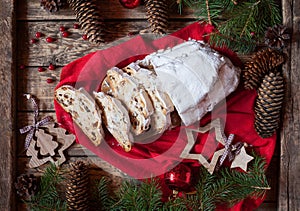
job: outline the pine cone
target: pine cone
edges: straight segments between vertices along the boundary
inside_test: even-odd
[[[28,198],[35,194],[37,192],[38,182],[38,178],[31,174],[23,174],[18,177],[17,178],[17,182],[15,182],[15,187],[18,195],[23,198]]]
[[[252,61],[248,62],[246,62],[245,67],[242,74],[244,81],[244,87],[247,89],[254,89],[258,87],[261,82],[262,78],[272,70],[284,63],[285,59],[284,55],[275,49],[268,48],[258,52],[253,56]]]
[[[62,7],[65,5],[65,0],[41,0],[40,6],[45,10],[51,12],[56,12]]]
[[[88,171],[87,167],[85,163],[81,161],[75,161],[77,162],[71,164],[71,167],[67,184],[66,193],[67,206],[69,211],[78,211],[89,210],[89,184]]]
[[[166,0],[146,0],[146,6],[147,14],[147,18],[151,28],[151,31],[156,34],[165,34],[167,29],[168,21],[168,9],[169,7],[167,2],[169,2]]]
[[[255,103],[255,128],[258,134],[263,138],[272,136],[276,129],[278,129],[280,121],[281,110],[284,98],[284,80],[280,71],[277,72],[271,72],[265,76],[261,85],[258,90],[258,96]]]
[[[98,9],[94,0],[68,0],[68,2],[71,7],[75,13],[77,21],[78,21],[80,26],[83,31],[84,34],[86,34],[89,41],[96,44],[99,44],[104,42],[103,38],[103,34],[104,24]]]
[[[273,27],[269,27],[265,35],[265,43],[270,47],[272,47],[280,49],[286,46],[290,38],[290,34],[289,29],[282,25],[277,25]]]

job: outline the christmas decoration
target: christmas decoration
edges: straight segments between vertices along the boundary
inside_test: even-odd
[[[39,113],[38,106],[35,97],[30,94],[24,94],[24,96],[28,99],[26,100],[31,100],[34,110],[34,118],[33,125],[29,125],[24,127],[20,129],[20,132],[21,134],[28,133],[25,140],[25,149],[27,149],[34,135],[36,130],[40,127],[48,124],[52,121],[53,121],[51,117],[48,116],[44,118],[40,121],[37,120]]]
[[[242,72],[242,76],[244,80],[244,87],[247,89],[254,89],[258,87],[262,80],[264,76],[265,75],[275,68],[279,67],[280,65],[284,63],[285,59],[284,55],[278,51],[270,48],[267,48],[262,50],[258,52],[253,56],[251,61],[245,63],[245,67],[243,71]]]
[[[81,161],[77,161],[77,162],[71,164],[71,168],[69,173],[69,177],[67,183],[66,193],[67,209],[68,210],[80,211],[81,210],[89,210],[89,184],[88,186],[89,180],[88,173],[86,164],[85,163]]]
[[[47,37],[46,40],[46,42],[51,43],[55,41],[55,39],[51,37]]]
[[[37,191],[38,183],[38,179],[32,174],[23,174],[17,177],[17,181],[15,183],[15,187],[18,195],[22,198],[28,198],[35,194]]]
[[[210,34],[210,42],[218,46],[226,46],[235,51],[243,53],[252,51],[256,46],[264,37],[264,32],[267,27],[271,27],[281,22],[280,9],[273,0],[264,0],[260,1],[252,0],[248,1],[218,0],[183,0],[178,2],[181,9],[183,4],[185,4],[193,8],[196,16],[198,16],[201,21],[205,21],[215,26],[215,30],[214,33]]]
[[[119,0],[119,1],[123,7],[128,8],[126,9],[131,9],[135,8],[140,5],[141,1],[142,0]]]
[[[183,164],[180,164],[168,172],[166,174],[165,172],[164,179],[166,184],[170,189],[180,191],[186,190],[191,187],[192,178],[192,174],[191,170],[188,166]]]
[[[49,12],[55,12],[59,11],[59,9],[65,5],[65,0],[41,0],[40,5],[42,8],[43,9]]]
[[[37,119],[39,112],[37,103],[35,97],[29,94],[26,94],[27,99],[31,99],[34,109],[34,124],[32,125],[26,126],[19,130],[22,133],[28,133],[26,137],[25,143],[26,155],[31,157],[29,163],[29,168],[35,168],[40,166],[48,162],[52,162],[59,165],[66,161],[66,159],[63,152],[73,144],[75,140],[75,135],[71,134],[66,134],[66,130],[62,128],[56,126],[51,117],[46,117],[38,122]],[[59,149],[58,152],[60,156],[59,158],[54,158],[55,156],[56,149]]]
[[[258,134],[263,138],[269,137],[274,134],[275,130],[279,128],[281,110],[284,98],[284,80],[282,76],[281,72],[271,72],[265,76],[261,85],[258,90],[258,96],[255,103],[255,128]]]
[[[269,47],[273,47],[279,49],[281,49],[287,45],[287,43],[290,39],[290,32],[288,28],[282,25],[276,25],[273,27],[268,27],[268,28],[265,34],[265,42]]]
[[[237,154],[237,155],[234,159],[231,165],[231,168],[235,168],[238,167],[245,171],[247,171],[247,167],[248,163],[254,159],[252,156],[248,155],[246,151],[244,145],[241,149],[239,154]]]
[[[70,207],[70,197],[72,198],[71,203],[81,194],[82,200],[78,199],[77,204],[80,204],[82,209],[78,206],[75,210],[83,210],[88,208],[84,201],[89,198],[91,199],[93,206],[97,208],[101,207],[101,210],[184,210],[198,210],[202,211],[207,210],[215,210],[218,204],[229,207],[242,200],[248,197],[263,197],[266,191],[270,189],[265,174],[265,163],[262,157],[255,156],[254,160],[251,164],[247,173],[233,170],[228,167],[222,167],[218,173],[212,175],[208,173],[206,169],[202,167],[192,174],[199,180],[195,182],[194,188],[197,194],[191,195],[183,193],[182,197],[178,196],[166,202],[162,202],[163,190],[158,178],[151,178],[141,182],[133,179],[130,181],[125,181],[115,194],[110,194],[108,181],[103,176],[99,182],[92,183],[95,187],[87,185],[88,178],[87,167],[81,160],[71,164],[71,171],[65,171],[51,164],[42,176],[38,191],[35,195],[25,202],[31,209],[38,210],[46,209],[53,210],[73,210],[74,207]],[[89,189],[94,191],[89,194],[82,189]],[[63,191],[66,194],[66,198],[63,197]],[[85,184],[85,188],[78,188]],[[181,172],[175,171],[177,175]],[[66,178],[73,178],[71,181]],[[63,176],[62,172],[66,172]]]
[[[84,33],[85,34],[86,34],[89,41],[95,44],[99,44],[104,42],[103,38],[103,34],[104,24],[101,17],[94,0],[68,0],[68,2],[70,6],[74,11],[76,16],[76,18],[79,22],[80,26]]]
[[[148,22],[149,22],[152,33],[157,34],[165,34],[167,29],[168,21],[168,8],[169,8],[167,0],[146,0],[145,3],[146,3],[147,17]]]
[[[40,32],[36,32],[35,37],[39,39],[40,38],[43,36],[45,36]]]
[[[55,70],[56,69],[55,65],[51,64],[49,64],[48,69],[51,70]]]
[[[186,133],[188,138],[188,142],[181,154],[180,156],[181,158],[190,159],[195,159],[199,161],[208,171],[211,175],[213,173],[217,164],[219,158],[225,151],[225,149],[221,149],[217,151],[214,153],[210,163],[207,160],[203,155],[199,154],[191,154],[190,152],[196,141],[193,135],[193,132],[202,133],[208,132],[209,131],[214,128],[216,136],[216,140],[222,144],[225,145],[223,138],[223,133],[221,130],[220,119],[215,119],[204,127],[200,127],[197,129],[192,129],[186,128]]]
[[[42,67],[38,67],[38,72],[44,72],[46,70]]]

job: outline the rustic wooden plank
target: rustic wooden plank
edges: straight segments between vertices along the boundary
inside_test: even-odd
[[[40,1],[32,0],[25,0],[21,2],[23,3],[18,4],[17,11],[17,19],[20,20],[67,20],[74,19],[75,21],[75,16],[72,10],[67,6],[59,11],[54,13],[50,13],[40,8]],[[97,0],[96,3],[99,9],[100,13],[104,19],[124,19],[126,16],[126,19],[146,19],[146,13],[145,6],[141,5],[136,8],[132,10],[124,8],[118,1],[104,0]],[[179,15],[178,8],[175,4],[171,8],[170,14],[170,18],[194,18],[193,11],[189,8],[184,8],[183,13]]]
[[[63,66],[74,60],[79,58],[89,53],[97,50],[106,48],[115,44],[116,43],[106,43],[99,46],[92,45],[89,42],[82,39],[81,30],[72,28],[73,22],[67,21],[69,22],[34,22],[18,23],[18,33],[22,33],[22,35],[18,40],[18,60],[19,64],[24,64],[27,66],[48,66],[50,62],[58,66]],[[131,22],[125,21],[127,22],[111,22],[107,23],[107,32],[105,35],[106,42],[112,41],[121,42],[117,39],[128,39],[128,33],[133,31],[135,32],[147,28],[147,21],[139,21]],[[177,22],[172,22],[168,32],[172,32],[191,23],[191,22]],[[38,30],[46,35],[35,44],[29,44],[30,40]],[[60,25],[66,26],[71,34],[68,38],[63,38],[59,30]],[[56,41],[52,43],[47,43],[44,38],[50,36],[56,39]]]
[[[0,32],[1,36],[0,43],[0,90],[1,94],[0,99],[0,114],[1,118],[0,123],[0,136],[1,138],[0,157],[0,210],[15,210],[14,201],[14,190],[13,186],[15,171],[14,172],[15,154],[15,137],[14,133],[15,117],[14,93],[15,91],[14,78],[15,68],[15,59],[14,61],[15,54],[13,50],[15,46],[14,43],[15,24],[14,7],[15,0],[0,0]]]
[[[300,103],[300,98],[299,94],[300,88],[299,84],[300,78],[300,74],[299,70],[300,64],[300,4],[300,0],[291,0],[289,1],[282,1],[283,9],[283,23],[292,29],[293,34],[292,34],[290,47],[287,51],[289,58],[283,68],[285,74],[287,87],[286,96],[286,103],[284,113],[283,129],[281,135],[281,153],[280,176],[279,203],[278,210],[299,210],[300,204],[300,179],[299,181],[300,173],[300,157],[298,152],[300,147]]]

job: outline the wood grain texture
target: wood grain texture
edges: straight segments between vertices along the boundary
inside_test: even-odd
[[[137,32],[146,28],[148,23],[144,20],[138,20],[133,22],[129,21],[115,22],[108,22],[104,39],[108,42],[98,46],[90,44],[88,41],[82,39],[82,35],[80,30],[71,28],[74,22],[70,21],[51,22],[34,22],[18,23],[18,34],[23,34],[18,40],[18,45],[19,49],[17,53],[18,61],[19,64],[24,64],[27,66],[47,66],[52,63],[58,66],[63,66],[91,52],[101,49],[107,48],[113,45],[111,42],[126,38],[130,32]],[[175,21],[170,23],[170,27],[167,33],[170,33],[191,23],[190,21],[180,22],[182,21]],[[34,35],[37,31],[42,32],[45,36],[40,39],[36,44],[30,44],[30,39],[34,37]],[[63,38],[59,30],[59,25],[64,25],[71,34],[68,38]],[[57,40],[52,43],[47,43],[45,38],[51,36]]]
[[[20,4],[18,4],[17,11],[17,16],[18,20],[67,20],[74,19],[75,21],[75,16],[72,10],[67,6],[59,11],[54,13],[49,13],[45,10],[41,9],[39,1],[33,0],[25,0]],[[100,13],[104,19],[146,19],[145,7],[143,4],[134,9],[127,9],[122,6],[118,1],[106,0],[97,0],[96,3],[99,9]],[[169,14],[171,19],[178,19],[183,18],[185,19],[190,18],[194,18],[193,11],[189,8],[184,8],[181,14],[179,14],[177,5],[175,4],[171,6]]]
[[[0,114],[1,118],[0,123],[0,135],[1,139],[0,156],[0,210],[14,210],[14,191],[13,187],[14,175],[15,153],[15,142],[14,129],[15,117],[14,94],[15,89],[14,84],[14,74],[15,70],[14,55],[13,48],[14,50],[14,27],[15,23],[14,10],[14,0],[0,0],[0,32],[1,36],[0,43],[0,91],[1,92],[0,99]]]
[[[286,1],[282,1],[283,7],[283,23],[292,29],[292,34],[290,47],[287,51],[289,57],[284,67],[283,66],[286,79],[286,103],[284,113],[283,128],[281,134],[281,151],[280,174],[279,203],[278,210],[300,210],[300,158],[299,154],[300,142],[300,98],[299,94],[300,88],[299,84],[300,78],[300,39],[299,41],[300,33],[300,0],[288,0]]]

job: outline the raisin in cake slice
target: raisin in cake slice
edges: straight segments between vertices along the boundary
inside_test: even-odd
[[[108,95],[102,92],[94,92],[94,96],[96,101],[98,105],[102,111],[102,119],[105,125],[108,130],[124,149],[127,152],[131,150],[132,143],[133,139],[132,135],[130,131],[130,121],[129,117],[128,112],[126,109],[119,100]]]
[[[80,127],[83,132],[92,142],[95,146],[99,146],[104,136],[104,133],[102,127],[101,111],[92,98],[83,88],[77,90],[71,86],[67,85],[63,85],[55,91],[55,99],[62,107],[66,112],[70,113],[74,122]]]
[[[144,88],[141,86],[131,77],[118,68],[114,66],[112,69],[108,70],[107,75],[102,84],[101,91],[114,97],[120,100],[126,108],[128,110],[131,124],[131,129],[135,136],[141,134],[149,129],[151,120],[150,117],[154,110],[150,99]]]

